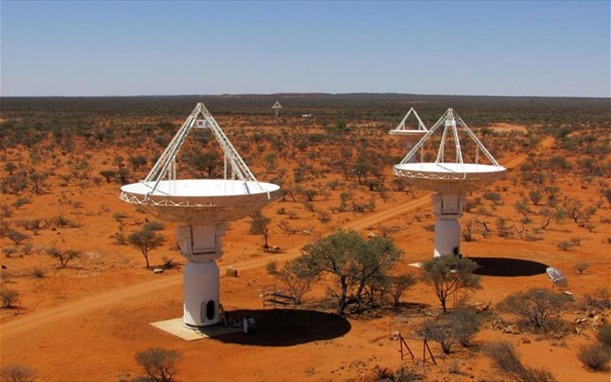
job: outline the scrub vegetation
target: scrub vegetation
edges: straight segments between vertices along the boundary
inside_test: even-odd
[[[608,380],[610,298],[608,293],[611,190],[611,112],[608,99],[426,96],[391,94],[278,94],[274,95],[74,98],[0,98],[0,205],[2,374],[40,380],[131,380],[145,372],[139,380],[173,380],[180,359],[180,381],[201,378],[201,360],[206,359],[206,378],[213,380],[412,380],[416,378],[453,381],[480,380],[552,381],[563,374],[574,380]],[[143,179],[196,103],[203,101],[258,179],[281,185],[281,198],[253,216],[227,225],[220,268],[234,267],[234,277],[221,277],[222,302],[229,315],[243,308],[256,312],[262,307],[257,292],[270,285],[294,303],[286,306],[281,325],[295,324],[299,329],[274,335],[271,323],[252,336],[231,335],[222,340],[181,342],[158,331],[147,323],[180,316],[182,259],[174,239],[176,223],[156,223],[147,211],[119,201],[119,186]],[[461,224],[463,259],[447,256],[432,261],[434,219],[429,194],[392,175],[391,168],[406,155],[405,141],[388,134],[400,121],[412,105],[428,127],[449,107],[455,108],[500,164],[508,167],[508,178],[469,194]],[[196,128],[186,140],[176,163],[179,178],[223,177],[223,157],[210,131]],[[550,283],[544,271],[550,265],[566,274],[570,293]],[[317,329],[315,319],[299,321],[297,312],[330,315],[329,328]],[[398,338],[405,340],[417,356],[412,364],[397,355]],[[438,364],[422,363],[422,341],[426,339]],[[299,356],[299,362],[278,362],[286,357],[286,339]],[[23,334],[32,329],[28,320],[41,321],[38,335],[23,341]],[[434,160],[435,139],[422,155],[426,161]],[[69,347],[62,322],[73,322]],[[284,106],[276,118],[271,106],[278,100]],[[86,357],[92,358],[66,366],[64,359]]]

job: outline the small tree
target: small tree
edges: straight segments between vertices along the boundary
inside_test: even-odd
[[[454,311],[447,316],[449,321],[450,322],[454,332],[454,336],[461,345],[465,347],[470,346],[473,338],[476,335],[480,328],[480,318],[475,310],[465,307],[463,307]]]
[[[29,236],[18,231],[14,230],[10,229],[6,235],[9,239],[10,239],[17,245],[21,244],[21,243],[29,238]]]
[[[483,196],[484,198],[485,199],[490,201],[496,205],[499,205],[503,203],[502,198],[500,194],[492,191],[486,191]]]
[[[423,327],[421,333],[425,340],[429,340],[434,341],[440,344],[444,353],[445,354],[449,354],[453,345],[456,341],[451,323],[446,319],[429,319],[423,323]]]
[[[165,243],[166,239],[165,237],[157,232],[149,226],[148,228],[146,225],[139,231],[134,232],[128,236],[128,242],[139,249],[145,259],[146,264],[146,268],[150,268],[149,257],[150,251],[160,246]]]
[[[70,261],[81,256],[82,252],[75,250],[65,250],[63,251],[55,247],[45,248],[46,253],[59,261],[62,268],[66,268]]]
[[[264,252],[269,252],[269,243],[268,245],[269,237],[269,224],[271,223],[271,219],[262,215],[260,210],[251,216],[252,220],[250,226],[249,232],[254,235],[262,235],[264,239],[264,247],[263,245]]]
[[[487,346],[484,351],[487,356],[493,361],[495,368],[512,380],[518,382],[552,382],[556,380],[554,376],[548,371],[544,369],[536,369],[525,367],[521,362],[512,344],[505,341],[491,343]]]
[[[464,347],[471,345],[472,338],[479,332],[480,320],[476,312],[472,309],[466,308],[462,308],[452,312],[452,313],[428,320],[424,322],[420,333],[425,339],[434,341],[440,344],[444,353],[449,354],[453,345],[458,342]]]
[[[120,167],[117,171],[117,176],[119,183],[123,185],[128,183],[129,170],[128,169],[124,167]]]
[[[508,296],[498,304],[497,308],[502,311],[510,313],[517,316],[525,326],[530,328],[536,332],[541,331],[548,331],[557,327],[559,322],[556,316],[561,307],[565,301],[562,296],[546,289],[534,288],[524,292],[520,292],[514,293]]]
[[[589,267],[591,265],[587,262],[579,262],[579,263],[575,265],[575,269],[579,274],[583,274]]]
[[[390,277],[390,281],[389,290],[390,294],[393,299],[393,306],[398,306],[400,303],[400,299],[402,295],[405,291],[413,286],[416,282],[416,278],[411,274],[401,274],[403,275],[394,276]]]
[[[117,174],[116,171],[112,170],[103,170],[98,173],[103,176],[107,182],[108,183],[110,183],[115,178]]]
[[[437,296],[441,304],[444,313],[448,312],[446,304],[448,296],[453,294],[462,289],[474,289],[479,287],[479,277],[472,272],[479,267],[476,263],[468,259],[464,259],[449,255],[442,255],[426,262],[422,266],[424,273],[423,277],[425,281],[433,285]]]
[[[529,192],[528,196],[529,200],[533,203],[534,206],[538,206],[541,201],[543,197],[543,195],[541,191],[537,190],[533,190]]]
[[[5,171],[6,171],[10,174],[8,175],[13,175],[13,172],[18,169],[18,167],[15,163],[11,162],[6,162],[4,166]]]
[[[514,209],[524,217],[523,222],[526,223],[530,222],[529,213],[531,212],[527,203],[523,200],[519,200],[514,203]]]
[[[133,168],[133,170],[137,170],[142,166],[147,164],[147,158],[141,155],[136,155],[134,156],[130,156],[129,159],[128,159]]]
[[[176,373],[176,364],[180,358],[180,353],[176,350],[169,350],[161,348],[152,348],[136,353],[135,358],[136,362],[143,367],[144,371],[151,380],[155,382],[172,382]]]
[[[5,382],[33,382],[36,377],[36,371],[31,367],[15,363],[10,363],[0,368],[0,381]]]
[[[300,257],[293,260],[287,261],[282,269],[278,269],[276,261],[269,262],[267,266],[267,272],[283,283],[287,288],[289,294],[294,300],[295,307],[301,305],[304,296],[311,288],[314,281],[319,277],[314,267],[309,266],[306,262],[308,260],[303,257]]]
[[[328,288],[327,293],[337,301],[338,306],[337,313],[342,316],[347,306],[351,304],[361,305],[363,293],[368,283],[372,282],[387,274],[392,265],[400,258],[402,251],[396,247],[391,239],[377,237],[367,240],[363,238],[355,231],[351,230],[347,231],[340,230],[309,244],[305,245],[301,250],[307,265],[312,268],[312,272],[332,275],[335,282],[333,287]]]
[[[36,172],[29,175],[29,179],[31,183],[32,189],[32,190],[35,194],[39,194],[43,192],[45,185],[45,180],[47,179],[48,175],[47,173],[38,173]]]

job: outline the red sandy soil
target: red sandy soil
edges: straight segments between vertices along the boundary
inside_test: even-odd
[[[422,364],[422,343],[413,332],[418,323],[429,314],[439,312],[439,305],[429,285],[418,283],[402,297],[407,306],[398,311],[384,311],[348,316],[349,330],[344,332],[346,321],[330,323],[330,333],[302,335],[308,324],[277,331],[273,321],[291,320],[291,312],[259,323],[260,330],[254,335],[241,334],[188,342],[156,329],[148,323],[182,316],[182,276],[180,268],[157,275],[143,268],[143,260],[135,248],[111,244],[119,225],[108,211],[125,211],[125,225],[142,223],[145,216],[118,201],[117,184],[103,184],[98,188],[85,191],[75,187],[67,190],[71,197],[82,202],[81,216],[70,216],[82,220],[82,227],[40,231],[35,240],[48,245],[69,243],[70,247],[84,251],[86,255],[60,270],[55,260],[43,255],[12,256],[2,260],[13,276],[2,283],[21,292],[20,309],[2,310],[0,333],[2,365],[15,362],[36,368],[40,381],[127,381],[144,374],[133,358],[136,352],[152,347],[175,349],[181,353],[177,381],[309,381],[364,380],[370,378],[375,367],[395,370],[403,365],[423,374],[431,381],[503,381],[477,347],[491,340],[506,340],[515,344],[523,362],[528,366],[548,368],[560,381],[609,381],[609,373],[586,370],[576,357],[579,346],[594,341],[595,325],[584,325],[580,333],[557,338],[528,334],[505,334],[486,323],[476,338],[474,350],[455,346],[452,354],[445,357],[437,343],[430,344],[438,364]],[[284,235],[277,228],[272,231],[271,244],[281,247],[280,254],[265,254],[260,250],[261,238],[248,234],[248,220],[231,223],[224,239],[224,257],[219,261],[222,275],[229,264],[239,270],[239,278],[221,277],[222,302],[226,310],[260,310],[262,304],[257,290],[275,281],[264,271],[269,260],[283,261],[299,255],[299,247],[336,227],[351,228],[367,234],[381,225],[402,227],[393,237],[406,254],[400,268],[418,275],[420,270],[406,265],[431,258],[433,233],[422,228],[433,221],[429,194],[419,193],[416,198],[406,196],[378,204],[376,212],[365,215],[353,215],[327,225],[294,221],[296,227],[316,224],[313,234]],[[492,257],[531,260],[565,271],[575,299],[609,285],[609,266],[608,225],[603,224],[593,233],[568,223],[555,226],[544,240],[533,242],[494,236],[463,243],[463,252],[470,257]],[[545,273],[531,276],[482,276],[482,289],[470,293],[470,301],[496,303],[511,292],[537,287],[552,288]],[[23,205],[18,212],[21,217],[52,216],[62,208],[55,193],[38,198],[36,205]],[[400,360],[398,342],[390,339],[390,333],[397,330],[402,332],[418,360]],[[165,246],[152,252],[152,264],[160,264],[163,255],[184,263],[173,247]],[[582,244],[563,253],[554,244],[578,231]],[[575,264],[586,259],[591,266],[582,276],[573,272]],[[307,297],[313,301],[324,297],[324,288],[320,285]],[[32,278],[29,273],[33,267],[41,267],[47,273],[44,278]],[[507,167],[516,167],[527,158],[523,155],[504,162]],[[277,202],[265,211],[275,211],[282,204],[297,210],[297,203]],[[587,199],[592,190],[571,190]],[[168,224],[163,233],[172,238],[174,226]],[[504,203],[510,207],[517,196],[509,195]],[[422,223],[413,221],[416,213],[425,216]],[[542,145],[543,150],[553,143],[549,138]],[[566,314],[564,318],[571,322],[577,315]],[[408,308],[420,304],[422,309]]]

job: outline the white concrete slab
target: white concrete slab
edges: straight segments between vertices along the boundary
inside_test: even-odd
[[[242,326],[238,327],[227,327],[219,325],[207,328],[192,328],[185,325],[182,317],[179,318],[156,322],[151,323],[151,325],[170,334],[174,335],[188,341],[192,341],[197,340],[214,337],[220,335],[234,333],[242,331]]]

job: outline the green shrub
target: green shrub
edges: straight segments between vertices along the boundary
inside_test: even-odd
[[[609,347],[611,347],[611,324],[607,324],[601,327],[600,327],[597,334],[597,338],[599,342]]]
[[[520,319],[520,323],[526,328],[535,332],[555,332],[563,328],[563,321],[558,318],[558,313],[562,312],[562,307],[565,303],[563,296],[546,289],[534,288],[524,292],[517,292],[508,296],[499,303],[497,307],[500,311],[510,313],[516,316]]]
[[[136,353],[135,358],[136,362],[142,366],[149,380],[156,382],[172,382],[176,373],[176,364],[180,358],[180,353],[176,350],[169,350],[161,348],[150,348],[143,351]]]
[[[605,370],[611,357],[611,352],[609,348],[603,344],[590,344],[582,347],[579,352],[578,356],[581,362],[587,367],[591,369],[596,371],[600,371]]]

